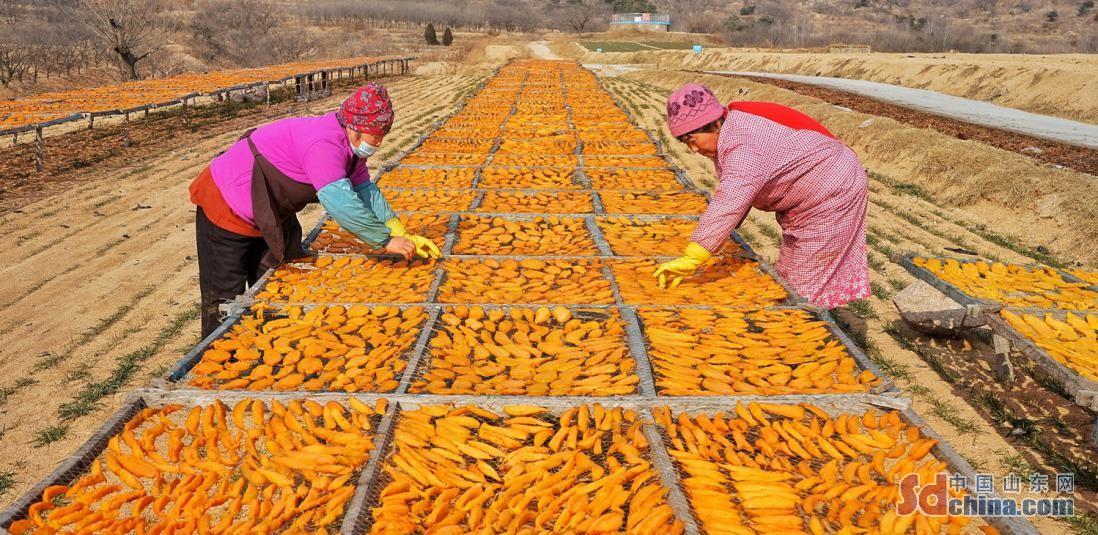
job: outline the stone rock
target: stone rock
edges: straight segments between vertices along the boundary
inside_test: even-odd
[[[894,296],[892,300],[903,320],[917,331],[936,336],[954,336],[966,329],[982,325],[982,321],[972,315],[966,307],[954,301],[926,282],[918,280]]]
[[[1061,207],[1061,196],[1055,193],[1053,193],[1040,197],[1037,201],[1037,212],[1040,218],[1052,218],[1058,215],[1062,212]]]

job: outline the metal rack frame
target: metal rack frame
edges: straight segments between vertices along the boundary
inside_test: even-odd
[[[1047,351],[1036,344],[1033,340],[1016,330],[999,314],[989,314],[984,317],[987,325],[1002,342],[994,344],[997,350],[1005,349],[1004,344],[1012,346],[1027,359],[1039,368],[1048,378],[1062,387],[1076,405],[1098,412],[1098,382],[1084,378],[1080,374],[1051,356]],[[1004,308],[1012,312],[1043,315],[1050,314],[1062,320],[1069,311],[1048,309]]]
[[[128,396],[122,407],[82,445],[79,450],[0,513],[0,526],[6,526],[19,519],[27,517],[29,507],[40,499],[43,490],[50,485],[66,485],[78,479],[107,447],[107,443],[139,412],[146,408],[178,403],[188,407],[220,401],[229,405],[244,399],[287,402],[296,399],[309,399],[322,403],[332,401],[343,402],[352,397],[372,406],[380,398],[389,401],[387,409],[374,426],[372,450],[358,477],[355,491],[344,512],[340,533],[348,535],[365,532],[369,525],[372,502],[381,491],[381,468],[392,446],[392,438],[402,412],[426,405],[478,406],[492,410],[512,404],[536,405],[557,412],[574,406],[597,404],[636,410],[649,442],[648,454],[668,493],[668,502],[689,533],[701,532],[680,480],[680,474],[669,454],[660,426],[651,418],[651,409],[666,406],[678,413],[731,412],[737,403],[762,402],[777,404],[811,403],[832,415],[844,413],[860,413],[870,410],[898,410],[905,423],[919,427],[927,437],[939,440],[930,453],[956,472],[973,481],[976,473],[972,466],[933,431],[905,399],[868,395],[747,396],[733,399],[656,397],[651,396],[591,398],[587,397],[463,396],[376,394],[164,391],[142,390]],[[1030,535],[1038,532],[1026,519],[990,517],[983,519],[989,524],[1008,533]]]
[[[221,401],[228,403],[246,398],[266,400],[312,399],[318,401],[344,401],[351,397],[370,403],[383,398],[392,402],[375,427],[373,449],[359,476],[356,491],[347,507],[341,528],[343,533],[360,533],[368,526],[371,502],[380,490],[382,469],[401,412],[427,404],[471,404],[487,408],[517,403],[542,406],[556,410],[592,403],[638,409],[644,422],[644,432],[650,443],[648,453],[669,493],[669,502],[689,533],[701,532],[659,429],[650,416],[652,407],[668,406],[677,411],[729,411],[738,403],[761,401],[769,403],[812,403],[830,412],[899,409],[905,422],[920,427],[925,435],[941,439],[898,393],[889,378],[838,328],[830,314],[806,303],[737,233],[730,236],[741,248],[739,255],[758,264],[760,271],[774,278],[788,293],[789,299],[775,307],[759,306],[742,310],[777,309],[806,310],[825,324],[831,338],[837,339],[862,370],[868,370],[882,381],[870,391],[862,394],[843,393],[796,395],[676,396],[658,395],[643,324],[636,311],[639,307],[668,309],[711,308],[697,305],[631,305],[623,301],[617,281],[607,264],[601,268],[613,294],[612,304],[564,304],[570,309],[616,309],[625,328],[624,341],[639,377],[636,393],[625,396],[537,396],[408,394],[417,374],[430,362],[429,345],[445,308],[463,303],[440,303],[438,297],[446,275],[446,261],[438,262],[423,303],[353,303],[404,307],[423,306],[427,314],[411,349],[404,355],[408,362],[394,393],[351,393],[328,391],[255,392],[240,390],[200,390],[180,385],[213,342],[222,338],[247,315],[257,293],[268,283],[275,269],[268,270],[243,298],[229,305],[229,317],[209,336],[192,349],[159,380],[155,389],[140,390],[128,398],[123,406],[79,451],[0,514],[0,527],[26,515],[28,507],[39,498],[45,486],[67,483],[77,478],[106,447],[107,443],[140,409],[172,403],[199,404]],[[577,132],[576,183],[587,187],[575,189],[480,188],[481,169],[491,165],[510,118],[514,116],[530,75],[528,71],[521,81],[509,84],[514,102],[500,122],[498,136],[483,166],[410,166],[425,169],[474,168],[472,190],[479,195],[466,211],[442,211],[450,217],[442,254],[454,260],[496,258],[572,258],[605,262],[634,258],[614,256],[597,223],[597,217],[623,217],[627,214],[607,214],[584,171],[583,144]],[[450,255],[456,242],[459,220],[464,216],[531,217],[536,214],[490,213],[476,211],[487,191],[590,192],[594,211],[583,214],[538,214],[582,217],[600,252],[594,256]],[[974,479],[975,470],[943,440],[931,452],[959,473]],[[380,167],[379,179],[396,167],[446,123],[440,120],[411,147]],[[1037,533],[1025,519],[988,519],[990,524],[1011,533]],[[682,170],[668,162],[678,184],[688,191],[700,193]],[[308,246],[322,233],[326,216],[309,232],[303,243]],[[568,124],[575,130],[562,73],[561,86]],[[556,304],[480,304],[480,306],[510,308]],[[680,214],[644,214],[637,217],[669,217],[691,219]],[[662,158],[666,156],[662,144],[646,131]],[[466,110],[467,100],[447,117],[452,119]],[[351,303],[302,303],[305,308]],[[638,128],[632,115],[621,108],[631,127]],[[385,255],[338,254],[342,256],[378,258]],[[478,91],[488,87],[490,77],[480,83]],[[291,304],[274,304],[274,313]]]

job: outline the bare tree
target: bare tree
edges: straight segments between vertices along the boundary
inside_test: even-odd
[[[566,13],[565,20],[569,27],[575,32],[580,33],[584,31],[593,18],[597,15],[597,11],[590,5],[581,4],[569,6],[565,9]]]
[[[286,62],[304,59],[317,56],[320,51],[317,43],[308,32],[286,31],[279,31],[264,42],[270,47],[269,51],[275,62]]]
[[[170,54],[155,54],[148,59],[144,68],[153,77],[159,78],[172,76],[189,72],[200,72],[204,70],[208,70],[208,65],[188,55]]]
[[[0,84],[4,87],[10,87],[12,82],[25,76],[32,64],[30,46],[22,43],[0,43]]]
[[[213,0],[200,5],[193,19],[192,28],[202,59],[230,66],[254,67],[277,61],[267,41],[275,39],[279,31],[279,11],[261,0]]]
[[[11,86],[14,81],[23,79],[33,66],[33,44],[26,39],[26,35],[16,30],[14,26],[0,26],[0,85],[6,88]]]
[[[529,30],[541,27],[543,20],[533,8],[534,3],[527,0],[470,0],[463,2],[440,2],[433,0],[318,0],[311,2],[301,2],[294,8],[301,14],[314,20],[330,21],[356,19],[367,20],[377,26],[398,26],[404,24],[424,25],[428,23],[473,31],[497,29],[510,30]]]
[[[578,33],[590,31],[603,22],[609,12],[607,5],[600,0],[565,0],[554,5],[550,4],[549,15],[557,20],[560,27]]]
[[[11,24],[17,24],[24,16],[23,6],[16,0],[0,0],[0,22]]]
[[[799,13],[790,20],[784,21],[788,29],[791,43],[795,47],[802,47],[811,44],[809,41],[813,31],[813,23],[811,18],[803,13]]]
[[[721,16],[714,16],[714,10],[718,7],[718,3],[713,0],[664,0],[655,2],[660,12],[674,14],[672,21],[675,29],[695,33],[710,33],[715,32],[719,29]]]
[[[137,68],[137,64],[162,48],[167,42],[166,21],[159,16],[163,10],[160,0],[79,0],[76,8],[65,8],[65,12],[69,17],[83,25],[94,35],[97,40],[114,52],[121,63],[123,77],[128,80],[140,80]]]
[[[48,18],[36,16],[25,20],[18,25],[16,41],[30,48],[31,62],[27,75],[31,83],[37,83],[40,77],[50,78],[63,75],[68,76],[88,63],[89,55],[83,50],[87,45],[88,37],[83,28],[69,24],[58,24],[50,22]],[[34,39],[29,36],[49,35],[49,39]]]

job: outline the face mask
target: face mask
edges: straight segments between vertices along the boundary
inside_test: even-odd
[[[361,141],[357,147],[352,146],[352,150],[358,157],[363,158],[368,158],[374,154],[375,154],[379,147],[368,144],[366,141]]]

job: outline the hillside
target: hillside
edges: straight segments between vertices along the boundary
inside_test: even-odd
[[[1098,51],[1098,23],[1092,0],[1056,0],[1047,2],[976,0],[945,2],[938,0],[815,0],[808,2],[785,0],[744,0],[728,3],[695,0],[659,2],[662,11],[673,13],[673,30],[721,34],[730,44],[790,47],[809,47],[838,42],[865,43],[884,51],[929,52],[955,50],[969,52],[1053,53]]]
[[[466,54],[478,39],[505,34],[557,31],[570,34],[607,31],[611,11],[649,10],[672,14],[672,34],[643,37],[669,40],[744,47],[815,48],[837,43],[869,44],[874,51],[938,53],[952,51],[979,53],[1089,53],[1098,51],[1098,15],[1091,0],[1055,0],[1050,2],[970,0],[943,2],[939,0],[743,0],[726,4],[708,0],[479,0],[460,10],[446,3],[421,0],[399,3],[341,0],[299,3],[264,0],[181,2],[130,0],[82,8],[24,0],[4,0],[0,2],[0,98],[67,88],[106,84],[120,79],[159,77],[188,72],[259,66],[314,59],[402,53],[454,57]],[[426,47],[423,34],[428,23],[434,24],[440,40],[445,28],[453,27],[455,52],[446,47]],[[107,38],[114,32],[104,21],[118,22],[125,55]],[[127,10],[110,13],[124,4]]]
[[[186,73],[256,67],[310,60],[386,55],[415,55],[421,58],[443,58],[464,55],[484,33],[455,31],[452,46],[426,46],[423,25],[413,22],[366,19],[309,10],[313,4],[285,5],[261,0],[185,2],[175,5],[154,0],[128,0],[102,3],[102,7],[75,8],[60,4],[5,0],[0,1],[0,99],[45,92],[110,84],[131,79],[161,78]],[[125,53],[130,54],[130,64],[108,39],[113,31],[102,20],[118,22],[118,38],[126,43]],[[40,35],[51,35],[51,40],[43,41]],[[440,39],[445,26],[439,25]]]
[[[1090,122],[1098,121],[1098,79],[1093,74],[1098,67],[1098,56],[1087,54],[1032,55],[1014,54],[916,53],[817,53],[794,50],[729,48],[710,48],[699,54],[681,50],[655,50],[594,53],[568,39],[555,42],[557,52],[587,63],[642,64],[661,69],[752,71],[859,79],[930,90],[966,98],[981,100],[1037,113]]]

